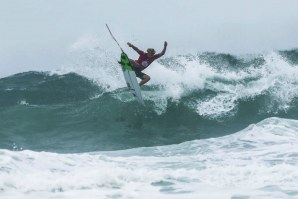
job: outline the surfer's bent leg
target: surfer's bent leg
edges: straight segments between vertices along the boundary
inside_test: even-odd
[[[150,76],[142,72],[137,69],[134,69],[135,72],[137,77],[141,79],[141,82],[140,80],[139,85],[142,85],[146,83],[150,80]]]
[[[147,75],[143,73],[144,75],[142,77],[142,81],[138,84],[141,85],[142,85],[146,83],[150,80],[150,76]]]
[[[141,83],[140,81],[139,85],[142,85],[146,83],[150,80],[150,76],[142,72],[140,72],[142,71],[138,69],[140,68],[138,65],[135,61],[130,59],[130,61],[134,71],[135,71],[136,76],[141,79]]]

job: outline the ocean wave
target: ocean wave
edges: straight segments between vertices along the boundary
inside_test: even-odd
[[[273,52],[269,54],[242,58],[230,55],[207,53],[195,55],[185,55],[162,59],[145,72],[153,77],[149,84],[142,87],[142,92],[145,102],[145,106],[139,105],[125,88],[125,83],[120,67],[110,68],[101,65],[97,66],[99,75],[92,70],[97,62],[92,61],[85,67],[78,65],[79,70],[73,67],[64,71],[47,73],[37,72],[30,72],[18,74],[0,79],[0,90],[1,94],[0,103],[0,134],[3,138],[0,142],[0,147],[10,149],[16,144],[25,149],[78,152],[76,151],[110,150],[171,144],[202,138],[216,137],[237,131],[252,123],[274,116],[297,119],[298,73],[298,68],[295,64],[295,52]],[[106,70],[115,70],[111,74]],[[93,59],[89,52],[88,59]],[[78,150],[77,144],[81,146]]]
[[[170,102],[186,104],[192,109],[196,110],[199,115],[208,117],[213,119],[220,118],[237,114],[237,109],[242,101],[250,101],[265,96],[267,102],[263,104],[263,111],[275,113],[291,110],[294,102],[298,95],[298,67],[294,63],[298,53],[294,50],[292,51],[285,51],[263,55],[253,56],[249,58],[240,58],[232,55],[209,53],[204,53],[196,55],[188,55],[162,59],[157,63],[148,71],[153,78],[148,85],[142,87],[144,98],[147,104],[154,103],[155,105],[153,109],[160,114],[164,114]],[[98,65],[99,71],[93,71],[95,62],[90,61],[89,66],[82,66],[72,67],[59,72],[46,73],[42,72],[28,72],[15,75],[0,79],[0,89],[1,95],[0,106],[13,105],[19,104],[22,100],[30,104],[41,105],[71,103],[98,98],[104,94],[108,94],[122,102],[135,100],[124,92],[118,92],[120,88],[125,87],[125,82],[120,67],[108,67],[105,65]],[[89,52],[88,59],[93,60]]]
[[[74,73],[70,73],[62,75],[55,74],[51,74],[48,72],[39,72],[34,71],[17,74],[4,78],[0,79],[0,94],[1,92],[0,106],[9,106],[18,104],[24,100],[30,104],[39,105],[66,103],[82,101],[88,99],[94,95],[102,92],[100,88],[96,84],[84,77]]]
[[[298,161],[297,156],[298,152],[295,146],[298,140],[298,121],[274,117],[266,119],[256,124],[252,124],[243,130],[224,137],[196,140],[175,145],[151,147],[144,147],[119,151],[67,154],[29,151],[30,150],[16,151],[0,150],[0,194],[4,197],[40,198],[65,197],[75,198],[79,194],[88,194],[88,198],[103,198],[107,197],[116,198],[204,198],[208,197],[221,198],[297,198],[297,188],[296,184],[298,177],[297,169]]]

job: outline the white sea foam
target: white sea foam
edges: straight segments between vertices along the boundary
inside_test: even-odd
[[[121,71],[121,68],[117,62],[118,57],[116,58],[113,53],[106,50],[102,47],[100,38],[95,36],[89,35],[82,38],[76,42],[69,48],[70,63],[63,66],[58,70],[52,72],[62,74],[74,72],[88,78],[96,83],[100,86],[107,91],[111,91],[126,86],[125,81]]]
[[[298,139],[298,121],[278,118],[270,118],[251,126],[237,133],[223,137],[186,142],[178,145],[134,149],[121,151],[72,154],[59,154],[43,152],[0,150],[0,198],[7,198],[125,198],[129,199],[140,198],[187,198],[191,199],[204,198],[224,199],[229,198],[256,198],[260,199],[275,198],[298,198],[298,190],[297,186],[298,178],[298,151],[297,147]]]
[[[293,99],[298,96],[298,67],[291,65],[287,62],[279,55],[276,53],[272,53],[264,56],[265,64],[257,68],[251,67],[247,71],[223,73],[222,75],[218,74],[220,78],[224,78],[230,82],[238,82],[235,84],[230,84],[219,82],[207,82],[207,84],[211,84],[210,88],[218,93],[216,96],[202,100],[198,100],[197,105],[197,112],[201,115],[208,117],[215,118],[220,117],[226,114],[234,114],[240,100],[245,101],[254,98],[263,94],[269,96],[267,103],[263,108],[265,112],[272,112],[287,111]],[[241,83],[241,81],[247,78],[255,79],[249,82]]]
[[[29,105],[29,103],[27,103],[25,99],[22,100],[18,103],[21,105]]]
[[[159,88],[155,94],[152,92],[143,92],[144,101],[155,103],[155,111],[159,114],[165,113],[169,101],[174,102],[179,102],[181,98],[187,96],[192,93],[202,90],[209,90],[217,94],[198,99],[192,99],[187,105],[190,109],[194,110],[201,116],[214,119],[228,116],[232,116],[236,113],[240,101],[245,101],[253,99],[261,95],[267,95],[269,99],[264,107],[262,111],[275,113],[281,111],[287,111],[291,106],[293,99],[298,96],[298,67],[289,63],[277,53],[274,52],[266,54],[260,55],[264,60],[263,65],[256,67],[252,65],[242,70],[235,71],[226,69],[216,70],[196,56],[178,56],[172,58],[177,66],[168,67],[159,62],[155,62],[147,69],[143,71],[152,77],[148,85],[153,85]],[[61,69],[60,73],[74,72],[87,77],[109,92],[126,86],[120,67],[117,62],[118,55],[105,49],[101,48],[101,41],[96,37],[89,36],[83,38],[74,44],[70,49],[71,56],[73,57],[73,62]],[[115,95],[115,97],[122,101],[132,101],[133,97],[124,98],[120,96]],[[137,54],[129,56],[136,59]]]

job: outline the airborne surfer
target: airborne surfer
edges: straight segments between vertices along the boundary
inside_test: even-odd
[[[128,42],[128,46],[134,49],[139,55],[139,56],[138,60],[133,60],[129,59],[126,53],[125,53],[116,39],[113,35],[110,29],[106,23],[106,26],[111,36],[117,44],[121,50],[122,51],[119,63],[122,67],[123,74],[128,88],[129,88],[129,90],[140,104],[144,105],[144,102],[142,98],[140,86],[146,83],[150,80],[150,76],[142,72],[145,69],[154,61],[164,55],[166,51],[167,46],[167,42],[165,40],[163,49],[161,53],[155,54],[155,49],[149,48],[147,49],[147,53],[144,52]],[[136,76],[142,80],[138,83]]]
[[[141,81],[138,85],[142,85],[146,83],[150,80],[150,76],[142,72],[140,71],[142,71],[148,67],[151,63],[165,54],[167,46],[167,42],[165,40],[164,45],[164,47],[162,51],[162,52],[155,54],[155,50],[152,48],[148,48],[146,53],[143,51],[139,49],[130,43],[129,42],[127,43],[129,47],[130,47],[134,50],[139,54],[139,56],[138,60],[134,60],[130,59],[130,62],[135,72],[137,77],[141,79]]]

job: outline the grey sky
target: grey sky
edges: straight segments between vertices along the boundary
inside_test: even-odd
[[[70,46],[85,35],[94,34],[100,37],[107,48],[118,50],[106,31],[104,24],[108,23],[122,45],[127,41],[135,42],[141,48],[153,47],[161,50],[164,39],[169,42],[168,54],[210,51],[233,53],[250,53],[280,49],[289,49],[298,47],[298,1],[293,0],[184,0],[96,0],[0,0],[0,75],[21,71],[57,68],[66,61],[65,53]]]

